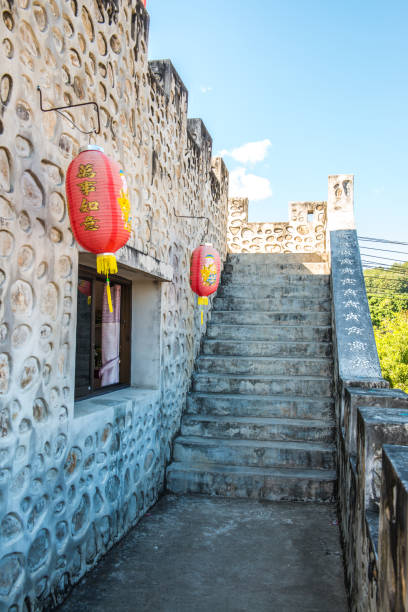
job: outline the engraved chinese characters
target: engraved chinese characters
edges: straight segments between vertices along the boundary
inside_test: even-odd
[[[83,151],[71,163],[67,171],[66,186],[70,219],[73,232],[77,241],[87,250],[97,254],[97,266],[98,272],[105,274],[118,272],[114,253],[128,241],[130,234],[130,225],[129,221],[130,205],[126,181],[123,171],[117,163],[109,159],[100,148],[93,146]]]
[[[336,320],[340,373],[342,377],[349,380],[360,378],[381,378],[381,373],[373,335],[358,247],[356,231],[352,230],[339,230],[330,233],[332,259],[333,297],[335,304]]]

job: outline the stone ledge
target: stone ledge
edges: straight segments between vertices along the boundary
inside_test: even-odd
[[[357,423],[357,408],[362,407],[376,406],[379,408],[401,408],[408,407],[408,395],[399,389],[389,389],[382,387],[373,388],[361,386],[357,387],[350,385],[345,388],[344,413],[344,434],[346,441],[347,450],[352,455],[356,455],[357,451],[357,433],[356,429]]]
[[[345,385],[350,386],[352,382],[370,384],[377,387],[387,382],[383,381],[377,351],[368,303],[356,230],[338,230],[330,232],[331,258],[331,276],[333,308],[333,323],[336,341],[336,358],[339,375]]]
[[[74,419],[85,419],[90,416],[94,421],[96,415],[106,418],[108,410],[114,412],[119,408],[123,408],[128,402],[136,402],[142,404],[159,402],[160,398],[160,391],[157,389],[149,389],[130,387],[125,388],[103,394],[79,401],[74,403]]]
[[[379,408],[375,406],[359,407],[357,411],[357,442],[358,456],[357,460],[360,490],[362,497],[362,508],[366,510],[378,510],[380,499],[380,488],[382,472],[382,448],[384,444],[393,445],[403,445],[408,444],[408,433],[406,426],[408,411],[398,407],[390,408]]]
[[[406,610],[406,587],[408,576],[408,570],[406,550],[407,535],[406,528],[406,522],[408,503],[408,448],[404,445],[392,445],[384,444],[383,449],[383,468],[382,489],[380,513],[379,560],[380,571],[379,582],[379,590],[380,594],[378,610],[389,612],[396,610]]]
[[[118,274],[127,277],[132,280],[136,277],[148,277],[163,282],[172,282],[174,271],[172,266],[146,253],[140,251],[129,245],[125,245],[115,254],[120,268]],[[86,251],[79,247],[80,259],[80,263],[95,268],[96,264],[95,255]],[[123,270],[129,274],[123,274]]]

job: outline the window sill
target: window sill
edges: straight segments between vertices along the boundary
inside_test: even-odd
[[[174,267],[146,253],[140,251],[129,245],[124,245],[116,254],[117,261],[119,265],[119,275],[130,280],[139,280],[144,277],[164,282],[172,282],[174,274]],[[95,269],[95,255],[85,250],[79,246],[80,262],[85,265]]]
[[[74,419],[79,419],[87,417],[91,414],[94,418],[96,414],[100,415],[102,413],[106,414],[107,411],[115,412],[117,408],[122,407],[130,401],[132,402],[136,401],[142,404],[158,401],[160,397],[160,391],[157,389],[150,389],[130,387],[126,387],[109,393],[98,395],[88,399],[83,399],[74,403]]]

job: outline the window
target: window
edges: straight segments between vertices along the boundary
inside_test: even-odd
[[[90,395],[116,389],[121,386],[126,386],[130,384],[130,350],[131,328],[131,282],[118,276],[110,276],[113,313],[109,312],[105,286],[106,279],[98,275],[92,269],[80,266],[78,276],[77,312],[75,391],[76,400]]]

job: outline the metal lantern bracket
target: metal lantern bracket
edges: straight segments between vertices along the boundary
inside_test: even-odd
[[[43,108],[43,103],[42,92],[40,86],[36,86],[40,97],[40,108],[42,112],[49,112],[54,111],[61,115],[62,117],[70,122],[72,126],[83,134],[87,135],[100,133],[100,115],[99,106],[95,101],[81,103],[58,107],[54,107],[47,109]],[[89,131],[85,131],[78,127],[72,119],[61,111],[68,109],[80,107],[88,105],[92,105],[96,111],[97,119],[97,129],[93,128],[93,129]]]
[[[179,218],[201,219],[205,219],[207,223],[206,224],[206,228],[202,239],[202,241],[207,234],[208,234],[209,226],[209,218],[205,216],[200,216],[182,215],[178,215],[174,208],[174,215]]]

